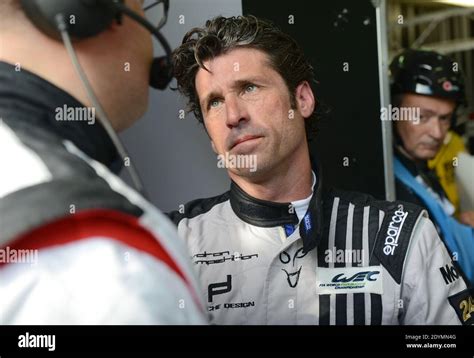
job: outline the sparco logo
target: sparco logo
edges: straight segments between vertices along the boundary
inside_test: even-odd
[[[383,251],[385,255],[394,255],[395,249],[398,245],[398,241],[401,230],[408,213],[403,211],[403,207],[401,204],[398,209],[394,214],[388,227],[385,240],[385,245]]]

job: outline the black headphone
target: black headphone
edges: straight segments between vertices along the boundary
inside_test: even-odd
[[[67,24],[67,30],[73,40],[79,40],[97,35],[106,30],[115,21],[120,24],[124,13],[132,18],[150,31],[159,40],[167,55],[154,59],[150,76],[150,86],[159,89],[165,89],[172,78],[171,49],[166,40],[158,30],[146,20],[127,8],[124,4],[124,0],[20,0],[23,9],[26,15],[38,29],[48,36],[58,40],[62,40],[58,30],[56,18],[58,14],[62,14],[66,20]],[[169,0],[164,0],[165,12],[168,12]]]

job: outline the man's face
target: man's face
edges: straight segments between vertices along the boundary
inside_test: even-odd
[[[309,116],[314,108],[314,99],[308,84],[298,86],[297,96],[298,108],[293,110],[290,101],[290,94],[284,80],[270,65],[267,55],[259,50],[247,48],[237,48],[203,63],[210,72],[199,68],[196,77],[196,88],[206,128],[214,150],[217,154],[238,156],[239,155],[253,156],[256,160],[256,169],[230,167],[228,174],[255,178],[274,173],[274,170],[288,170],[292,156],[302,145],[306,146],[304,118]],[[304,102],[305,109],[300,110],[300,102]],[[304,95],[298,95],[302,90]]]
[[[404,148],[412,158],[419,160],[428,160],[434,158],[440,148],[449,129],[452,116],[456,106],[454,101],[440,98],[437,98],[414,94],[404,94],[400,107],[420,108],[420,116],[419,120],[405,120],[396,122],[396,128],[402,140]]]
[[[148,106],[150,69],[153,58],[153,45],[150,33],[144,28],[127,16],[123,16],[122,25],[113,24],[109,31],[103,33],[89,42],[94,43],[94,49],[87,50],[90,54],[89,72],[96,71],[95,75],[101,82],[101,86],[107,86],[100,89],[101,100],[105,101],[111,117],[113,116],[116,120],[115,126],[117,130],[122,130],[130,126],[144,114]],[[145,17],[142,7],[142,0],[127,0],[126,5],[140,16]],[[84,42],[81,46],[87,46],[87,42]]]

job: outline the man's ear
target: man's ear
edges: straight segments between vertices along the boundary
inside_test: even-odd
[[[297,109],[304,118],[309,118],[314,111],[316,103],[313,92],[310,85],[307,81],[302,81],[297,87],[295,91],[295,97]]]

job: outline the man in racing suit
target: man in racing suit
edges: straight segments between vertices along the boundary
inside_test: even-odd
[[[136,191],[124,183],[110,168],[120,168],[122,163],[116,149],[101,123],[92,116],[78,117],[90,110],[79,79],[74,72],[64,47],[35,28],[17,5],[2,1],[0,33],[0,147],[2,171],[0,181],[0,324],[206,324],[204,307],[186,249],[177,236],[176,229],[169,220]],[[112,23],[104,33],[76,44],[77,51],[115,129],[123,129],[137,120],[146,109],[152,50],[150,34],[131,20],[124,18],[121,26]],[[139,2],[132,0],[126,4],[143,16]],[[124,59],[132,63],[133,74],[122,71]]]
[[[190,31],[174,54],[174,65],[179,89],[188,96],[190,108],[204,124],[219,159],[225,158],[227,170],[232,181],[230,191],[214,198],[194,200],[170,215],[187,243],[203,287],[212,324],[317,324],[321,325],[470,324],[473,320],[462,312],[462,302],[472,299],[465,282],[453,266],[451,259],[424,210],[410,203],[378,201],[365,194],[337,191],[325,186],[322,172],[310,158],[305,136],[310,136],[315,104],[310,84],[313,78],[312,69],[294,40],[269,23],[251,16],[233,18],[218,17],[207,22],[205,27]]]

